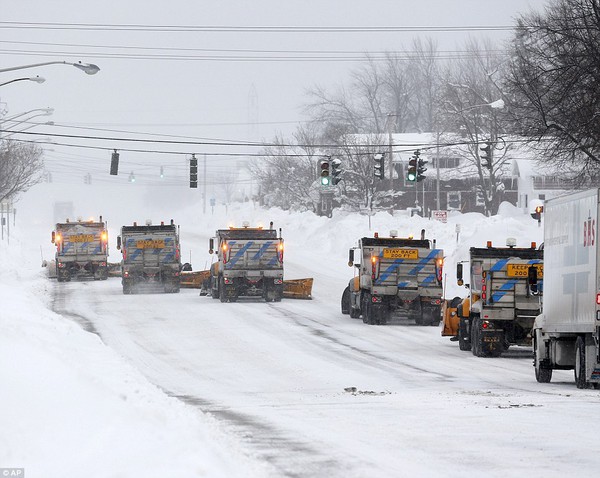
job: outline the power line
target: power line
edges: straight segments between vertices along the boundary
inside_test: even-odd
[[[0,44],[34,45],[43,46],[74,47],[81,48],[127,50],[160,51],[179,52],[228,53],[237,53],[286,54],[313,54],[317,55],[324,54],[330,55],[363,54],[368,53],[372,54],[391,55],[403,54],[402,55],[421,53],[421,51],[413,50],[394,50],[372,51],[367,52],[363,50],[281,50],[256,49],[220,49],[177,47],[155,47],[143,46],[121,45],[76,44],[70,43],[35,42],[29,41],[14,41],[0,40]],[[470,53],[464,50],[438,50],[435,52],[443,55],[464,54]],[[490,53],[503,53],[505,50],[494,50],[483,50]]]
[[[512,25],[471,25],[449,26],[334,26],[274,26],[206,25],[201,26],[195,25],[167,25],[145,24],[118,24],[84,23],[34,22],[13,22],[5,21],[0,23],[0,29],[68,30],[108,31],[174,32],[222,32],[245,33],[371,33],[422,32],[461,32],[484,31],[508,31],[518,28]]]

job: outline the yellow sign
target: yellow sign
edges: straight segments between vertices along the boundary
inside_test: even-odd
[[[161,249],[165,247],[165,245],[164,240],[140,240],[136,242],[136,248],[141,249]]]
[[[537,270],[537,278],[543,278],[543,264],[507,264],[507,276],[512,277],[528,277],[528,271],[531,266],[534,266]]]
[[[90,234],[80,234],[78,235],[71,235],[68,240],[71,242],[78,242],[82,243],[86,242],[90,242],[94,241],[94,235]]]
[[[384,249],[383,254],[383,258],[394,259],[418,259],[418,250],[414,249],[400,249],[394,248],[396,249]]]

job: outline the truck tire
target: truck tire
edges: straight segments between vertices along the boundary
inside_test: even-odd
[[[227,302],[227,298],[225,288],[224,279],[221,277],[219,280],[219,299],[221,303],[223,303]]]
[[[216,280],[218,280],[211,276],[209,284],[210,290],[210,294],[213,299],[217,299],[219,298],[218,287],[215,286]]]
[[[586,379],[586,368],[585,345],[585,340],[583,336],[578,336],[576,342],[575,362],[574,371],[574,375],[575,381],[577,388],[582,389],[589,388],[589,384]]]
[[[542,365],[539,359],[537,352],[537,341],[534,334],[533,343],[534,364],[536,381],[539,383],[550,383],[552,376],[552,369],[547,368]]]
[[[473,318],[471,324],[471,350],[473,355],[477,357],[483,357],[484,355],[482,348],[480,329],[481,326],[479,318]]]
[[[372,312],[371,301],[371,294],[366,292],[362,294],[361,308],[362,316],[363,323],[371,325],[373,324]]]
[[[471,338],[468,332],[467,322],[466,319],[460,318],[459,323],[458,333],[459,343],[459,350],[464,351],[471,351],[472,346],[471,343]]]
[[[127,282],[123,282],[122,287],[123,291],[124,292],[122,293],[127,295],[132,293],[132,287],[131,283]]]
[[[350,298],[350,288],[346,287],[343,292],[341,299],[341,313],[345,315],[351,314],[350,313],[351,309]]]

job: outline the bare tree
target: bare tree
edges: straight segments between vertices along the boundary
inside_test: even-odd
[[[543,13],[530,13],[519,17],[511,49],[510,71],[505,84],[511,95],[510,109],[516,132],[531,139],[530,144],[543,154],[545,160],[565,169],[577,169],[580,173],[576,179],[580,183],[600,180],[600,0],[552,0]]]
[[[13,198],[19,194],[25,192],[34,185],[40,182],[43,168],[42,151],[37,145],[8,140],[0,141],[0,201]]]
[[[314,146],[318,143],[319,135],[317,129],[312,125],[298,128],[294,136],[294,144],[289,144],[280,136],[272,142],[276,144],[265,149],[263,156],[250,162],[249,169],[252,176],[259,186],[261,199],[269,198],[270,204],[284,209],[307,210],[317,211],[318,194],[315,194],[318,179],[317,166],[319,155],[318,147]]]
[[[486,214],[494,213],[503,196],[502,170],[507,160],[507,146],[501,135],[503,128],[503,114],[501,110],[504,101],[495,76],[501,76],[503,60],[488,40],[482,44],[472,39],[466,43],[467,56],[463,59],[451,64],[446,75],[446,81],[441,100],[441,118],[445,131],[457,133],[461,139],[459,148],[470,167],[475,168],[478,180],[478,188],[484,198],[484,207]],[[489,152],[485,161],[481,150],[489,146]]]

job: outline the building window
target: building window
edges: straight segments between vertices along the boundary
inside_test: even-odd
[[[461,208],[461,192],[457,191],[452,191],[447,193],[447,209],[450,210],[460,210]]]
[[[459,166],[459,158],[455,157],[439,157],[439,169],[446,169],[455,168]],[[437,168],[438,157],[433,157],[431,167]]]

